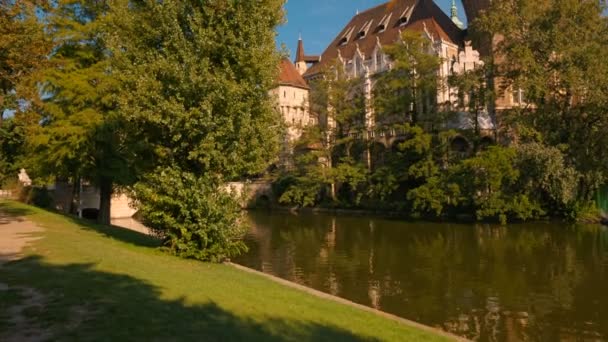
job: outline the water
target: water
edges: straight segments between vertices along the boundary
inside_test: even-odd
[[[252,227],[245,239],[251,250],[236,262],[346,299],[448,331],[476,341],[608,341],[608,231],[600,226],[570,226],[558,223],[545,223],[508,226],[414,223],[365,217],[339,217],[324,215],[254,212],[247,214]]]

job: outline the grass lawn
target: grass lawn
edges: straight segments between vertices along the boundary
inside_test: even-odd
[[[30,333],[53,340],[162,341],[365,341],[373,340],[402,341],[432,341],[446,339],[352,307],[322,299],[276,283],[261,276],[238,270],[231,266],[211,264],[185,260],[163,254],[155,249],[156,241],[144,235],[119,228],[95,225],[14,202],[0,202],[0,211],[13,216],[23,216],[45,228],[42,238],[27,249],[23,259],[0,266],[0,338],[22,338]]]

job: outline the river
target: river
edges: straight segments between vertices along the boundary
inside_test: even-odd
[[[443,329],[470,339],[482,341],[606,341],[608,337],[608,232],[605,227],[590,225],[573,226],[561,223],[542,223],[501,226],[478,224],[418,223],[367,217],[350,217],[315,214],[268,213],[259,211],[249,213],[250,230],[245,238],[250,252],[234,261],[243,265],[365,305],[425,324]]]

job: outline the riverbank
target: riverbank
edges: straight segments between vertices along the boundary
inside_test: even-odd
[[[346,305],[326,300],[231,266],[201,263],[168,256],[156,250],[157,240],[130,230],[95,225],[14,202],[0,202],[0,210],[8,217],[24,219],[41,227],[45,231],[36,233],[42,239],[31,241],[20,260],[9,262],[0,268],[0,340],[19,340],[25,338],[84,340],[201,340],[285,341],[327,340],[332,341],[415,341],[448,340],[448,336],[431,332]]]
[[[266,211],[287,212],[295,214],[301,213],[304,214],[328,214],[340,216],[358,216],[373,217],[391,219],[398,219],[406,221],[415,222],[450,223],[463,224],[479,223],[500,224],[495,220],[485,220],[479,221],[474,216],[466,214],[461,214],[454,216],[437,217],[429,216],[424,216],[414,217],[403,212],[392,210],[357,209],[318,207],[289,207],[275,205],[267,207],[258,207],[252,206],[247,208],[248,211]],[[554,221],[587,224],[602,224],[608,226],[608,215],[603,215],[595,211],[584,215],[575,221],[566,221],[562,218],[548,217],[525,221],[517,220],[510,220],[508,224],[528,222],[549,222]]]

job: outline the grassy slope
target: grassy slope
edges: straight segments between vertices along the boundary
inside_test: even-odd
[[[46,228],[43,239],[37,242],[28,250],[26,258],[0,267],[0,282],[10,285],[11,291],[0,291],[0,337],[18,327],[8,321],[9,307],[26,299],[23,290],[14,290],[20,287],[33,288],[43,296],[43,306],[32,306],[22,311],[28,319],[27,325],[54,332],[53,339],[72,340],[144,340],[251,341],[354,340],[429,341],[441,338],[351,307],[323,300],[308,294],[280,285],[260,276],[246,273],[225,265],[208,264],[180,259],[163,254],[154,249],[155,242],[147,237],[122,229],[96,226],[20,204],[5,202],[0,204],[0,210],[17,215],[24,215]]]

